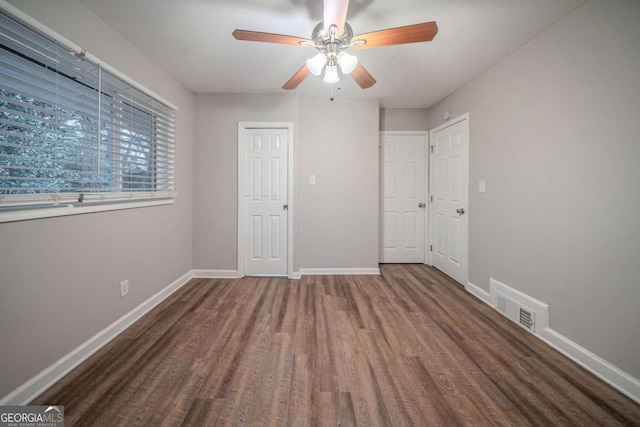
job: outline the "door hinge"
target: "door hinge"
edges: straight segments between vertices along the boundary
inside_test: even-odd
[[[434,246],[430,245],[430,251],[433,251],[433,247]]]
[[[433,202],[433,196],[430,196],[430,202]]]
[[[434,151],[434,146],[430,146],[430,152],[433,153]]]

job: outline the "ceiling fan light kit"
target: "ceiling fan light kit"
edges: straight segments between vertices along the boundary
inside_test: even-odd
[[[341,70],[344,74],[349,74],[356,68],[358,61],[357,56],[351,55],[343,51],[338,54],[337,59],[340,66]]]
[[[317,76],[321,75],[325,65],[326,65],[327,59],[324,53],[321,52],[306,61],[306,65],[309,70],[313,75]]]
[[[337,35],[337,26],[332,24],[329,28],[329,34],[324,28],[324,23],[322,22],[315,27],[312,35],[313,43],[301,42],[301,45],[314,47],[320,51],[306,62],[307,67],[311,73],[316,76],[320,76],[324,68],[325,74],[323,80],[326,83],[332,84],[340,82],[340,73],[345,74],[350,74],[355,68],[357,64],[357,58],[344,51],[351,47],[352,29],[345,21],[343,34],[339,37]]]
[[[284,85],[282,89],[289,90],[294,89],[310,74],[320,76],[324,70],[323,82],[330,84],[339,84],[341,74],[349,75],[363,90],[372,86],[377,82],[366,69],[358,61],[357,57],[346,52],[348,48],[360,49],[430,41],[434,38],[438,31],[437,24],[433,21],[401,27],[382,30],[354,36],[351,26],[345,21],[349,2],[348,0],[324,0],[324,21],[316,25],[313,30],[311,40],[293,36],[242,30],[235,30],[232,35],[238,40],[264,42],[312,47],[318,50],[317,54],[310,58],[306,62]]]
[[[326,83],[332,84],[337,83],[341,80],[340,79],[337,65],[333,64],[334,65],[327,65],[325,70],[325,74],[323,80]]]

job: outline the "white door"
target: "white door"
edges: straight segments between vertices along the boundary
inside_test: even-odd
[[[287,129],[246,129],[244,141],[244,187],[243,196],[245,205],[244,232],[244,272],[248,275],[287,275],[287,236],[288,222],[287,149],[288,133]]]
[[[466,287],[467,279],[468,235],[468,192],[469,170],[469,147],[468,116],[464,115],[435,129],[430,132],[430,144],[432,152],[430,159],[430,182],[432,199],[430,205],[430,225],[431,257],[432,265]]]
[[[425,254],[425,187],[425,155],[426,133],[419,133],[411,134],[407,133],[389,134],[381,134],[382,158],[382,177],[383,199],[382,232],[382,263],[423,263]]]

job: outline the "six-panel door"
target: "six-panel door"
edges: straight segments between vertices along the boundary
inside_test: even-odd
[[[425,154],[426,134],[385,134],[381,136],[383,164],[382,176],[383,194],[382,237],[382,262],[389,263],[424,263],[425,245]]]
[[[245,188],[243,194],[245,202],[245,256],[244,265],[246,275],[258,274],[287,275],[287,225],[288,217],[287,202],[288,198],[287,189],[287,143],[288,137],[286,129],[247,129],[245,133],[244,168],[245,177],[244,182]]]
[[[468,213],[468,148],[468,120],[462,120],[431,133],[431,143],[433,150],[430,161],[431,169],[431,190],[433,198],[430,217],[433,247],[432,256],[432,265],[465,286],[467,278]]]

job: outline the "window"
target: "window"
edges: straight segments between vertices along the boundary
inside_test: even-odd
[[[173,178],[175,107],[131,83],[117,72],[76,48],[66,45],[8,12],[0,11],[0,210],[23,208],[28,205],[77,207],[82,204],[112,202],[120,200],[173,198]]]

